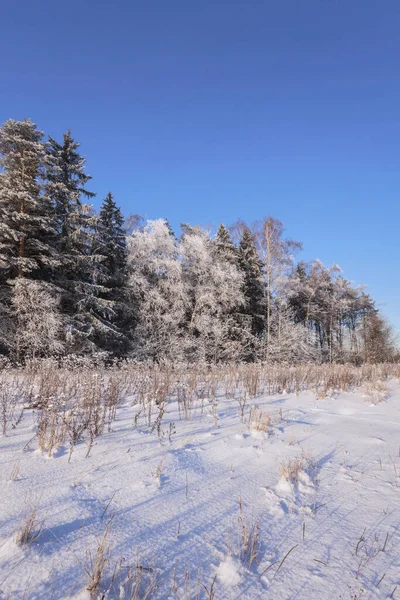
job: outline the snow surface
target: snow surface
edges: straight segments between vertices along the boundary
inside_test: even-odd
[[[152,568],[160,583],[155,598],[195,598],[197,589],[205,599],[214,579],[215,599],[303,599],[400,598],[400,386],[392,380],[389,398],[375,405],[362,393],[340,393],[318,401],[313,394],[262,396],[253,401],[271,416],[269,431],[252,431],[242,422],[238,402],[219,397],[216,427],[211,403],[206,402],[202,412],[200,402],[190,421],[179,420],[176,402],[169,403],[162,427],[162,443],[140,417],[136,429],[134,423],[138,409],[128,397],[119,408],[111,431],[97,438],[88,459],[86,443],[78,445],[68,463],[68,445],[59,448],[51,458],[39,454],[35,438],[35,414],[27,410],[21,423],[0,440],[1,483],[0,524],[0,598],[23,599],[88,599],[86,566],[88,548],[94,551],[111,515],[110,564],[104,580],[110,577],[112,565],[124,557],[126,563]],[[239,497],[248,528],[259,522],[260,548],[256,559],[249,569],[240,562]],[[36,505],[43,528],[34,544],[22,546],[16,544],[16,533],[30,506]],[[301,464],[296,476],[288,479],[281,465],[297,458]],[[106,594],[105,598],[125,598],[123,586]],[[174,423],[176,431],[169,436],[169,423]]]

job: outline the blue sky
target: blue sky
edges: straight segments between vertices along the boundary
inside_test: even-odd
[[[1,79],[0,94],[0,121],[30,117],[45,131],[58,139],[68,127],[81,144],[99,201],[111,189],[125,214],[140,213],[149,218],[168,217],[175,230],[182,221],[200,224],[232,223],[239,216],[249,221],[271,215],[282,220],[288,236],[305,243],[301,258],[340,264],[347,278],[365,284],[391,322],[400,330],[400,69],[400,2],[396,0],[201,0],[154,0],[76,1],[18,0],[2,4],[0,24]]]

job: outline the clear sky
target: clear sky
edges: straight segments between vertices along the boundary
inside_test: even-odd
[[[318,258],[327,264],[339,263],[347,278],[365,284],[391,322],[400,330],[400,1],[396,0],[119,0],[106,2],[99,0],[8,0],[0,6],[0,120],[30,118],[57,139],[68,127],[81,143],[98,201],[111,189],[125,214],[140,213],[149,218],[168,217],[175,230],[182,221],[198,224],[228,224],[240,217],[250,221],[270,215],[283,220],[287,235],[304,243],[303,259]]]

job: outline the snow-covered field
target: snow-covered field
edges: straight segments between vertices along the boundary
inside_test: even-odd
[[[373,399],[363,391],[339,392],[318,400],[314,393],[263,395],[248,400],[242,415],[238,400],[218,395],[216,401],[198,400],[187,421],[179,416],[176,400],[169,401],[160,426],[150,426],[129,395],[120,404],[110,430],[96,437],[88,457],[88,443],[77,443],[70,460],[68,442],[58,447],[51,457],[37,449],[35,409],[25,410],[19,423],[0,439],[0,597],[10,599],[162,598],[175,600],[188,598],[297,600],[316,599],[400,598],[400,385],[393,378],[387,382],[387,393]],[[103,575],[98,589],[89,591],[98,546],[102,543],[105,550]],[[33,540],[19,545],[16,539],[35,506]]]

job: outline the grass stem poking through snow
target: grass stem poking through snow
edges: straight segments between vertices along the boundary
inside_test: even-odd
[[[113,517],[111,517],[108,522],[103,534],[97,542],[97,546],[94,552],[88,550],[86,554],[86,565],[85,570],[87,574],[89,581],[87,589],[91,594],[91,600],[96,598],[105,569],[109,560],[110,547],[109,542],[111,527]]]
[[[16,537],[17,544],[22,545],[31,544],[35,542],[38,538],[43,528],[44,521],[39,521],[37,518],[37,506],[35,505],[29,512],[27,516],[17,534],[17,539]]]

